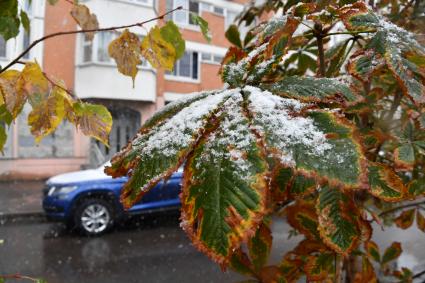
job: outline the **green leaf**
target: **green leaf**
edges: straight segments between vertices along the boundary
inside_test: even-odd
[[[55,5],[59,0],[48,0],[48,3],[51,5]]]
[[[270,84],[262,84],[261,87],[279,95],[291,98],[293,98],[308,102],[320,102],[351,103],[355,102],[359,99],[346,84],[343,83],[336,79],[290,76],[292,77],[286,77],[278,82]]]
[[[143,39],[141,47],[143,56],[147,59],[154,68],[162,67],[167,70],[173,70],[175,59],[176,61],[176,50],[174,46],[163,38],[159,27],[153,27],[149,32],[145,38]]]
[[[257,143],[257,137],[248,129],[249,121],[245,116],[242,107],[242,96],[236,94],[225,103],[223,113],[218,117],[220,126],[215,128],[207,135],[203,137],[186,163],[182,194],[182,225],[196,247],[213,259],[223,265],[227,264],[234,250],[254,234],[255,230],[266,211],[267,176],[267,164],[263,158],[262,150]],[[256,261],[259,265],[261,261],[256,257]]]
[[[318,229],[318,218],[317,214],[315,210],[314,204],[307,202],[298,200],[294,205],[288,206],[285,210],[287,218],[288,223],[295,229],[299,232],[303,234],[308,239],[313,240],[320,241],[320,237]]]
[[[339,42],[330,48],[325,52],[325,63],[327,67],[326,72],[326,77],[334,77],[338,75],[340,71],[342,65],[343,65],[345,57],[345,54],[348,44],[351,40],[345,40],[340,42]]]
[[[141,62],[141,53],[140,42],[139,38],[136,34],[132,33],[126,28],[119,37],[115,39],[109,44],[108,51],[109,56],[114,59],[118,67],[119,72],[123,74],[132,78],[134,88],[134,81],[136,76],[138,72],[138,66]]]
[[[149,130],[143,131],[122,152],[112,159],[112,163],[111,167],[106,169],[107,173],[115,176],[126,175],[128,171],[133,170],[132,176],[122,191],[121,200],[125,207],[129,208],[157,183],[163,178],[170,176],[183,162],[196,142],[197,138],[204,132],[209,120],[215,111],[217,111],[232,92],[220,92],[216,93],[210,93],[206,98],[190,100],[186,103],[182,103],[183,108],[177,107],[165,112],[165,121],[150,128],[142,127]],[[152,118],[156,120],[163,118]]]
[[[199,26],[204,37],[209,44],[211,41],[211,37],[209,33],[209,31],[208,22],[202,18],[202,17],[195,13],[190,13],[190,16],[191,20],[194,24]]]
[[[382,57],[377,53],[370,50],[365,51],[363,50],[358,52],[357,52],[351,56],[350,60],[347,66],[347,71],[353,76],[359,80],[363,82],[370,82],[372,75],[379,67],[384,65],[385,63]]]
[[[383,164],[376,163],[374,164],[370,164],[368,168],[369,175],[370,193],[374,196],[387,202],[397,202],[403,199],[405,195],[406,189],[402,181],[391,168]]]
[[[237,272],[241,274],[251,276],[249,275],[254,275],[254,268],[250,260],[246,254],[240,248],[233,253],[231,258],[230,261],[230,267]]]
[[[242,43],[240,39],[240,35],[238,27],[236,25],[232,24],[233,25],[230,25],[225,34],[225,35],[229,42],[240,48],[242,48]]]
[[[26,32],[29,33],[30,31],[30,20],[26,12],[22,10],[20,12],[20,16],[21,22]]]
[[[17,36],[19,32],[20,21],[18,17],[18,1],[14,0],[2,0],[0,3],[0,34],[6,41],[11,38],[13,38]]]
[[[400,256],[402,251],[401,244],[398,242],[393,242],[390,247],[389,247],[386,249],[382,258],[382,265],[384,265],[396,259]]]
[[[365,243],[365,250],[367,254],[367,256],[375,261],[375,262],[380,263],[381,261],[381,259],[379,247],[376,243],[372,241],[369,241]]]
[[[410,196],[415,197],[415,198],[421,195],[425,195],[425,179],[423,176],[422,178],[416,179],[409,183],[408,188],[409,197]]]
[[[415,163],[415,151],[413,145],[410,143],[405,143],[407,144],[403,144],[397,148],[396,149],[394,153],[394,160],[396,165],[400,168],[404,168],[409,169],[413,168],[413,167]]]
[[[9,111],[7,110],[6,105],[7,104],[2,104],[4,105],[0,105],[0,123],[7,123],[5,124],[10,125],[12,123],[13,119],[13,118]]]
[[[358,224],[359,220],[359,214],[350,196],[337,189],[326,186],[320,191],[317,206],[317,211],[319,222],[319,230],[321,237],[326,244],[336,252],[342,254],[346,255],[350,254],[352,250],[356,248],[358,244],[360,236],[360,229]]]
[[[3,149],[7,139],[7,135],[6,130],[0,123],[0,152],[3,152]]]
[[[412,226],[414,220],[416,209],[410,209],[403,211],[395,220],[394,218],[394,222],[397,226],[398,227],[402,229],[406,229]]]
[[[291,167],[301,174],[313,176],[317,180],[324,180],[350,188],[363,187],[363,179],[365,178],[364,157],[360,149],[360,145],[355,136],[353,127],[344,120],[333,113],[319,110],[308,111],[303,115],[296,114],[302,112],[304,105],[290,99],[281,98],[267,92],[259,93],[257,88],[247,87],[243,90],[250,94],[248,98],[248,110],[253,113],[253,124],[264,140],[270,154],[283,167]]]
[[[257,271],[261,270],[267,263],[270,253],[272,245],[272,236],[271,231],[268,224],[263,222],[259,227],[255,233],[254,237],[251,238],[248,243],[249,254],[253,264]]]
[[[301,197],[309,194],[315,191],[316,185],[316,181],[314,178],[310,178],[299,174],[294,177],[292,183],[290,187],[290,194],[293,196],[297,197]]]
[[[71,122],[75,124],[84,134],[95,138],[107,145],[109,137],[109,133],[112,127],[112,117],[107,108],[101,105],[96,105],[88,103],[82,102],[75,102],[73,105],[74,116],[70,117]]]
[[[335,253],[327,252],[325,253],[320,253],[316,255],[308,257],[304,268],[307,278],[309,282],[317,281],[321,281],[327,279],[329,279],[334,272]]]
[[[171,44],[175,49],[176,56],[175,60],[179,59],[180,58],[184,55],[185,49],[185,40],[183,39],[181,34],[178,28],[174,23],[173,21],[167,21],[167,23],[160,29],[161,35],[163,39]]]

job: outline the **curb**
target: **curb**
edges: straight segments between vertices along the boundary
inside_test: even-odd
[[[0,225],[4,225],[16,223],[40,223],[47,222],[47,219],[44,213],[44,212],[39,211],[36,211],[32,212],[28,212],[8,213],[4,213],[0,212]]]

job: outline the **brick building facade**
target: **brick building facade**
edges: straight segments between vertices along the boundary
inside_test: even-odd
[[[70,35],[52,38],[35,47],[25,59],[38,61],[47,73],[64,80],[67,86],[81,99],[107,106],[114,118],[114,123],[110,138],[110,148],[80,134],[69,124],[63,123],[54,134],[44,139],[40,144],[36,145],[25,120],[30,110],[25,107],[24,112],[9,130],[9,136],[4,155],[0,157],[0,179],[31,178],[43,178],[60,173],[79,169],[83,167],[102,163],[127,143],[144,121],[165,104],[181,97],[190,92],[220,88],[222,83],[218,75],[219,64],[229,45],[223,33],[243,7],[244,0],[225,1],[221,0],[86,0],[81,2],[88,6],[97,16],[101,27],[115,26],[134,23],[155,17],[174,7],[183,6],[185,10],[176,12],[169,16],[180,28],[186,43],[186,53],[177,63],[173,72],[153,69],[146,61],[141,65],[133,89],[131,79],[118,73],[114,62],[108,55],[107,48],[110,41],[119,35],[118,31],[97,33],[92,42],[85,40],[84,35]],[[60,1],[54,6],[47,5],[44,0],[32,0],[32,5],[24,1],[25,8],[31,16],[31,34],[21,32],[17,39],[9,40],[6,44],[0,37],[0,65],[3,65],[13,58],[33,40],[50,33],[78,28],[69,14],[72,5],[65,1]],[[205,41],[198,26],[192,25],[188,11],[200,14],[209,23],[212,39],[210,44]],[[153,22],[143,27],[135,27],[130,30],[143,37],[157,22]]]

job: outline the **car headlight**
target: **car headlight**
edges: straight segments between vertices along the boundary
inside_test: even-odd
[[[58,187],[52,186],[48,193],[49,196],[54,195],[64,195],[69,193],[77,189],[77,186],[68,186]]]

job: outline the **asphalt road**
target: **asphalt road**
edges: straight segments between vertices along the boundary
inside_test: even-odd
[[[221,282],[238,282],[244,278],[230,271],[223,273],[218,266],[192,247],[187,237],[180,227],[177,213],[146,216],[129,222],[100,237],[92,238],[82,237],[74,232],[69,232],[63,225],[56,223],[41,223],[36,221],[0,223],[0,275],[17,273],[45,279],[49,283],[81,282],[85,283],[98,282],[106,283],[113,282]],[[403,241],[403,253],[398,262],[399,266],[407,266],[417,271],[425,268],[425,234],[418,231],[402,231],[398,229],[389,229],[386,234],[377,228],[374,237],[383,250],[393,241]],[[282,221],[278,219],[273,222],[274,248],[270,261],[275,263],[300,240],[299,236],[288,238],[289,227]],[[422,279],[415,282],[423,282]]]

